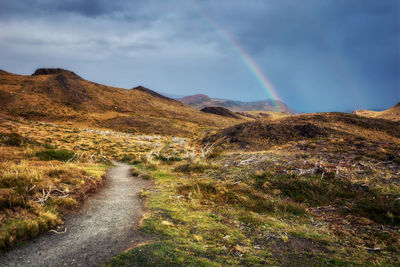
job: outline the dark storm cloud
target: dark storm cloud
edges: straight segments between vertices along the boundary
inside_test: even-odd
[[[253,5],[232,8],[226,1],[219,2],[218,6],[206,4],[201,5],[215,20],[232,34],[235,39],[244,47],[263,68],[276,84],[281,93],[293,106],[297,104],[297,100],[290,97],[302,90],[302,97],[307,95],[311,109],[302,109],[308,111],[318,109],[317,98],[312,96],[327,96],[331,90],[336,91],[336,102],[332,106],[338,106],[339,99],[345,99],[347,92],[355,90],[354,95],[363,95],[364,100],[359,97],[350,100],[356,105],[383,105],[388,102],[390,98],[400,100],[399,75],[400,70],[399,15],[400,1],[385,1],[327,0],[323,1],[315,0],[302,1],[282,0],[273,4],[269,1],[260,1]],[[217,10],[226,10],[225,16],[218,16]],[[374,94],[380,94],[380,99],[370,96]]]
[[[90,17],[94,17],[115,12],[123,9],[123,2],[119,1],[93,0],[54,0],[25,0],[21,1],[7,0],[2,0],[0,4],[1,9],[0,14],[7,17],[16,16],[26,16],[49,15],[60,13],[75,13]]]
[[[134,1],[128,0],[63,0],[0,0],[0,49],[1,67],[16,72],[31,72],[32,68],[44,65],[68,67],[96,81],[124,87],[132,87],[136,81],[168,93],[189,94],[203,92],[213,96],[252,100],[268,97],[237,52],[216,27],[222,27],[256,62],[274,84],[283,100],[299,111],[334,110],[349,110],[353,108],[387,107],[400,99],[400,41],[399,16],[400,0],[309,0],[305,1],[289,0],[254,0],[250,1],[228,0],[138,0]]]

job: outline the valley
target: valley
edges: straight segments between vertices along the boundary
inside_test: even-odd
[[[242,111],[211,108],[208,114],[140,86],[130,90],[106,86],[87,81],[70,71],[58,69],[40,69],[32,76],[17,75],[2,71],[0,75],[0,247],[0,263],[5,262],[5,255],[32,245],[32,240],[48,235],[54,240],[67,228],[69,216],[74,216],[101,193],[107,182],[106,172],[112,168],[114,160],[129,165],[130,178],[140,184],[152,184],[131,190],[136,200],[144,203],[144,214],[138,223],[132,220],[132,232],[144,237],[127,249],[123,248],[113,258],[104,258],[99,250],[99,261],[106,266],[356,266],[374,265],[395,266],[400,264],[400,126],[394,107],[386,112],[390,117],[367,112],[360,114],[330,113],[296,114],[259,110]],[[116,206],[113,214],[123,213],[124,207]],[[131,198],[126,189],[115,193]],[[89,221],[85,221],[85,228],[90,229]]]

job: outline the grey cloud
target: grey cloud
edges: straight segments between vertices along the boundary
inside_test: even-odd
[[[374,103],[388,106],[399,92],[400,55],[399,0],[373,0],[253,0],[249,1],[233,0],[135,0],[99,1],[89,0],[0,0],[0,67],[15,72],[30,72],[41,65],[70,68],[89,79],[123,87],[133,87],[134,81],[165,92],[184,94],[204,92],[213,96],[252,100],[268,97],[233,46],[220,33],[218,27],[222,27],[248,53],[275,85],[284,101],[299,111],[350,109],[352,101],[361,107],[366,108]]]

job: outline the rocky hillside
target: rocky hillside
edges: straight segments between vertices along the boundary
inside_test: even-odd
[[[220,116],[204,113],[185,105],[180,102],[163,96],[149,89],[140,86],[129,90],[103,85],[85,80],[73,72],[62,69],[37,69],[32,76],[12,74],[4,71],[0,71],[0,113],[35,120],[56,121],[65,122],[65,121],[103,127],[132,132],[152,133],[174,135],[187,135],[194,131],[211,128],[228,126],[238,122],[232,118],[225,118],[221,120]]]
[[[225,99],[220,99],[210,98],[209,96],[201,94],[196,95],[188,96],[178,99],[180,101],[197,109],[201,109],[208,106],[216,106],[223,107],[235,112],[246,111],[265,111],[284,112],[290,114],[296,113],[291,109],[284,103],[280,101],[276,101],[271,100],[247,102],[240,101],[236,101]]]

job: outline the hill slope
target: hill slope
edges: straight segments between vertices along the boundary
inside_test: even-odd
[[[215,115],[203,113],[172,99],[163,96],[144,87],[137,87],[129,90],[107,86],[88,81],[70,71],[61,69],[39,69],[31,76],[11,74],[4,71],[0,71],[0,112],[8,115],[24,117],[28,119],[52,121],[68,121],[132,132],[154,133],[176,135],[186,135],[195,129],[226,126],[237,122],[232,118],[221,118]]]
[[[398,143],[400,143],[400,124],[386,120],[362,117],[356,115],[341,113],[322,113],[320,114],[307,114],[274,119],[258,120],[243,123],[226,128],[215,133],[211,133],[203,139],[203,143],[216,143],[229,149],[243,149],[253,151],[258,151],[265,150],[277,145],[292,144],[304,141],[323,140],[318,146],[328,146],[330,141],[337,139],[341,141],[343,146],[347,142],[360,143],[360,147],[355,147],[362,150],[367,148],[372,142],[377,150],[380,144],[383,147],[392,142],[390,150],[398,150]],[[381,143],[382,139],[386,142]],[[377,141],[379,145],[375,145]]]
[[[356,114],[362,116],[377,118],[385,119],[395,121],[400,121],[400,102],[394,106],[386,110],[378,112],[377,111],[365,110],[357,110],[353,111],[353,114]]]
[[[279,106],[276,106],[273,100],[259,101],[248,102],[228,100],[226,99],[220,99],[210,98],[209,96],[201,94],[196,95],[188,96],[178,99],[180,101],[197,109],[201,109],[208,106],[217,106],[227,108],[234,112],[245,111],[268,111],[283,112],[291,114],[296,113],[291,109],[284,103],[280,101],[276,101]]]

